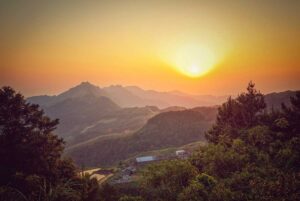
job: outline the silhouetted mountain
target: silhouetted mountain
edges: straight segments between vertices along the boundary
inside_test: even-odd
[[[28,97],[28,101],[34,103],[38,104],[45,110],[46,114],[53,118],[60,118],[60,123],[57,130],[58,135],[64,137],[67,141],[75,136],[80,134],[80,130],[92,124],[96,121],[103,117],[116,111],[121,110],[119,106],[108,98],[104,96],[105,92],[98,87],[91,84],[87,82],[82,82],[81,84],[70,89],[56,96],[37,96],[29,98]]]
[[[101,88],[91,84],[87,82],[82,82],[81,84],[70,89],[56,96],[36,96],[28,98],[29,101],[40,105],[48,107],[59,102],[69,98],[73,98],[80,97],[86,95],[93,95],[97,97],[102,96],[109,98],[121,107],[135,107],[156,106],[160,108],[164,108],[174,106],[179,106],[184,107],[191,108],[199,106],[211,106],[220,104],[226,100],[225,96],[218,97],[212,96],[199,96],[191,95],[176,91],[170,92],[160,92],[152,90],[144,90],[136,86],[132,86],[124,87],[120,85],[114,85],[107,87]]]
[[[160,112],[164,112],[177,111],[182,111],[187,109],[188,108],[177,106],[170,106],[172,107],[168,107],[160,110],[162,111]]]
[[[61,93],[58,97],[61,99],[74,98],[80,97],[88,95],[93,95],[96,97],[102,96],[106,96],[105,92],[103,92],[103,91],[100,87],[93,85],[88,82],[82,82],[81,84],[74,87],[70,89],[65,92]]]
[[[56,96],[40,95],[42,96],[36,96],[30,97],[26,100],[32,103],[34,103],[40,105],[41,107],[45,107],[49,106],[54,103],[56,102]]]
[[[41,106],[45,106],[48,107],[52,105],[70,98],[77,98],[89,95],[92,95],[96,97],[102,96],[106,96],[105,92],[104,92],[98,87],[89,83],[90,82],[82,82],[81,84],[74,87],[56,96],[57,95],[51,96],[37,96],[29,97],[27,100],[30,102],[38,104]]]
[[[119,105],[123,107],[142,107],[147,105],[149,105],[144,103],[146,102],[141,98],[130,92],[130,91],[123,87],[119,85],[114,85],[112,86],[111,86],[103,88],[103,91],[106,92],[106,93],[108,97]],[[148,104],[150,105],[154,105],[156,104]]]
[[[281,108],[281,104],[284,103],[288,106],[290,105],[290,98],[291,96],[295,96],[296,92],[297,91],[287,91],[283,92],[275,93],[266,94],[265,96],[265,100],[267,105],[269,109],[279,109]]]
[[[206,108],[194,110],[174,111],[161,113],[148,120],[147,124],[135,133],[126,135],[118,135],[104,136],[89,142],[81,143],[67,148],[66,153],[70,156],[79,164],[84,164],[88,166],[101,165],[107,165],[112,164],[141,152],[176,146],[180,146],[188,143],[200,140],[204,140],[204,132],[211,126],[215,119],[217,109],[216,107],[211,109],[212,114],[208,114],[208,110]]]
[[[132,133],[144,126],[148,119],[161,112],[158,108],[153,106],[126,108],[121,108],[115,103],[111,99],[118,101],[124,105],[128,104],[131,102],[142,106],[141,99],[132,94],[123,87],[119,86],[115,86],[107,87],[102,89],[87,82],[84,82],[79,85],[68,90],[56,96],[38,96],[29,98],[28,101],[35,103],[40,104],[47,114],[51,117],[60,119],[60,124],[56,132],[60,136],[64,137],[67,142],[67,146],[72,146],[80,142],[92,140],[101,136],[110,135],[120,135]],[[170,108],[167,110],[171,111],[174,109]]]
[[[211,101],[210,101],[204,96],[206,100],[202,100],[200,96],[195,96],[176,91],[170,92],[159,92],[152,90],[144,90],[138,87],[134,86],[130,86],[125,88],[137,96],[143,98],[146,102],[149,105],[155,105],[161,108],[163,108],[173,106],[180,106],[190,108],[200,106],[210,106],[214,105],[219,104],[226,100],[225,96],[222,101],[216,102],[214,97],[212,95],[211,97]]]

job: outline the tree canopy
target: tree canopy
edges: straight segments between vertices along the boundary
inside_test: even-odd
[[[254,85],[251,81],[247,88],[247,92],[239,95],[235,98],[230,98],[219,108],[219,112],[215,124],[207,133],[208,144],[199,148],[188,161],[181,161],[186,167],[184,168],[170,162],[164,162],[159,165],[155,165],[148,167],[147,176],[143,178],[156,187],[155,191],[151,190],[150,200],[156,195],[162,200],[167,201],[171,200],[186,201],[200,200],[211,201],[239,201],[243,200],[280,201],[284,200],[289,201],[300,200],[299,185],[300,187],[300,132],[299,128],[300,122],[300,92],[297,92],[295,97],[291,97],[291,108],[283,104],[280,111],[270,111],[265,110],[266,106],[263,95],[255,89]],[[176,181],[180,181],[181,175],[187,170],[194,173],[184,183],[184,185],[176,185]],[[179,167],[176,171],[175,167]]]
[[[58,119],[52,120],[44,114],[43,110],[40,109],[38,105],[28,103],[20,93],[16,93],[11,87],[4,87],[0,89],[0,179],[0,200],[50,200],[57,201],[64,200],[69,201],[84,200],[88,197],[87,193],[82,193],[82,190],[89,187],[77,175],[75,167],[72,161],[62,157],[64,146],[64,141],[56,135],[53,132],[58,124]]]
[[[174,160],[164,161],[146,166],[140,174],[140,178],[135,185],[113,186],[106,183],[99,188],[96,181],[90,179],[88,174],[82,178],[76,176],[74,165],[68,160],[62,158],[63,140],[52,133],[59,121],[49,119],[38,106],[26,103],[23,96],[6,86],[0,90],[0,141],[1,173],[0,200],[37,200],[41,193],[44,200],[91,201],[139,200],[152,201],[246,201],[291,201],[300,200],[299,188],[300,184],[300,91],[297,92],[295,97],[291,97],[291,106],[282,105],[281,110],[267,111],[263,94],[256,90],[254,84],[250,82],[245,93],[240,94],[235,98],[229,98],[227,102],[220,106],[216,122],[206,135],[208,141],[207,145],[199,147],[188,160]]]

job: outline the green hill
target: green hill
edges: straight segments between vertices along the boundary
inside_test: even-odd
[[[211,126],[215,119],[217,108],[212,108],[208,111],[205,107],[194,110],[174,111],[161,113],[150,119],[148,121],[142,128],[133,134],[123,135],[116,135],[106,136],[80,145],[67,148],[66,153],[73,158],[78,165],[83,164],[86,166],[100,166],[113,164],[142,152],[183,145],[200,140],[204,141],[204,132]]]

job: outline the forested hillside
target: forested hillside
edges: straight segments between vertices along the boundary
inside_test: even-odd
[[[141,152],[176,146],[181,146],[195,141],[204,140],[204,132],[211,126],[215,119],[217,108],[198,108],[194,110],[174,111],[162,113],[148,120],[145,126],[133,134],[123,135],[115,135],[102,137],[88,143],[84,143],[67,148],[66,154],[72,157],[77,164],[83,164],[87,166],[104,165],[115,164],[118,162]]]

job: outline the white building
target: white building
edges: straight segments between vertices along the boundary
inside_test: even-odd
[[[174,153],[176,153],[176,156],[182,156],[186,154],[186,151],[184,150],[178,150]]]

